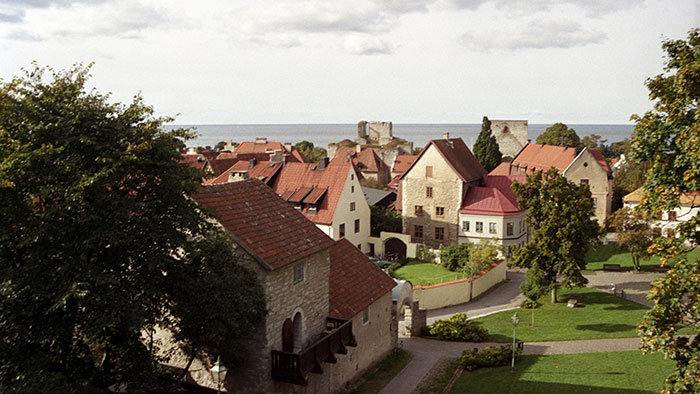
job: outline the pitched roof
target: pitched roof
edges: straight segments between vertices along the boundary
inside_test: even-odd
[[[612,176],[612,169],[603,155],[598,149],[594,148],[587,148],[587,149],[593,156],[600,166],[605,170],[608,175],[608,176]]]
[[[329,284],[329,313],[333,318],[350,319],[355,316],[368,306],[393,289],[397,283],[386,274],[346,239],[339,239],[330,251],[330,258],[331,262]]]
[[[682,192],[679,198],[679,205],[684,206],[696,207],[700,206],[700,191],[694,191],[690,192]],[[641,202],[645,192],[644,188],[641,187],[624,196],[623,197],[623,202],[628,203],[637,203]]]
[[[470,187],[467,191],[464,201],[460,209],[460,213],[493,215],[514,215],[523,212],[518,206],[517,197],[512,189],[512,184],[513,180],[523,183],[527,180],[525,176],[503,176],[489,175],[482,179],[482,183],[476,187]]]
[[[237,162],[240,160],[236,158],[224,158],[218,157],[210,162],[211,167],[215,175],[218,176],[221,174]],[[223,156],[227,153],[222,153]]]
[[[392,173],[395,174],[401,174],[407,170],[416,159],[417,159],[418,155],[397,155],[393,164]]]
[[[316,190],[326,189],[326,193],[321,199],[321,203],[315,213],[308,213],[308,207],[303,207],[302,212],[311,222],[322,224],[331,224],[334,216],[336,207],[342,194],[348,175],[353,170],[352,164],[346,161],[331,161],[324,169],[320,169],[320,165],[308,163],[286,163],[280,170],[270,186],[278,195],[290,197],[301,188],[311,188],[311,194]]]
[[[540,144],[527,144],[512,161],[511,166],[527,167],[528,174],[536,170],[546,171],[553,167],[558,169],[560,172],[566,169],[577,156],[579,152],[577,148],[556,146]]]
[[[284,144],[274,141],[268,141],[264,138],[264,142],[252,141],[243,142],[236,147],[233,153],[238,158],[250,159],[252,156],[248,155],[255,154],[256,159],[263,161],[269,160],[269,159],[269,155],[276,151],[280,151],[284,152],[288,162],[293,162],[308,163],[309,161],[296,147],[292,146],[288,150]],[[261,157],[260,154],[266,154],[268,157],[266,158]]]
[[[255,179],[250,179],[244,181],[201,187],[193,198],[202,206],[211,210],[218,221],[229,231],[236,242],[249,252],[268,270],[278,269],[315,253],[334,246],[334,242],[324,233],[286,202],[278,197],[268,186]]]
[[[454,171],[464,182],[468,182],[480,179],[485,176],[487,172],[475,157],[460,137],[451,139],[445,139],[431,140],[421,152],[416,159],[402,175],[400,179],[402,179],[427,151],[430,145],[433,145]]]
[[[378,172],[388,167],[379,157],[371,147],[363,147],[360,152],[356,152],[356,148],[346,147],[342,147],[337,149],[333,160],[342,160],[350,157],[357,171],[370,172]]]
[[[282,162],[262,162],[256,163],[251,169],[250,165],[250,161],[239,160],[215,178],[204,181],[203,184],[207,185],[211,185],[227,183],[229,182],[229,177],[232,172],[240,172],[244,171],[248,172],[250,178],[258,179],[266,183],[269,183],[282,166]]]
[[[391,195],[395,193],[391,191],[371,188],[367,187],[361,187],[362,191],[369,205],[372,206],[378,203],[386,198]]]
[[[196,168],[203,171],[208,162],[208,159],[204,155],[200,154],[183,154],[182,157],[183,161],[191,167]]]
[[[494,175],[509,176],[510,174],[510,162],[502,162],[487,175]]]

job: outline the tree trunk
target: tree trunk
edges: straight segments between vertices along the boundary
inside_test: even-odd
[[[557,304],[557,289],[556,285],[552,287],[551,298],[551,303],[555,304],[556,302]]]
[[[194,356],[191,356],[187,364],[178,378],[178,380],[182,380],[187,374],[192,363],[195,358]]]
[[[641,268],[640,266],[639,259],[640,258],[633,254],[632,255],[632,259],[635,271],[639,272]]]

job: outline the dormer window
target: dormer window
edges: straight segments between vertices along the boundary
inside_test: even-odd
[[[318,209],[318,205],[314,204],[310,204],[307,209],[307,213],[313,214],[317,213]]]
[[[298,203],[296,204],[294,204],[294,208],[300,211],[302,210],[302,204]]]

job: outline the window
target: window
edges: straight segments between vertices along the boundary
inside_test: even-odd
[[[354,225],[355,233],[359,233],[360,229],[360,219],[356,219],[354,223]]]
[[[440,240],[444,240],[444,227],[436,227],[435,230],[435,240],[442,241]]]
[[[423,206],[417,205],[414,207],[415,215],[417,216],[421,216],[423,213]]]
[[[668,211],[668,220],[673,221],[677,220],[677,212],[675,211]]]
[[[582,184],[589,184],[589,179],[581,179],[580,182]]]
[[[351,202],[350,205],[350,211],[355,211],[356,207],[356,206],[355,202]]]
[[[475,227],[475,231],[479,233],[482,233],[483,231],[483,222],[478,222],[477,220]]]
[[[511,175],[518,175],[518,166],[513,166],[511,169]]]
[[[496,223],[494,222],[490,222],[489,225],[489,233],[492,234],[496,234]]]
[[[369,311],[369,305],[367,308],[363,309],[362,316],[362,322],[363,324],[367,324],[369,321],[370,316]]]
[[[351,185],[351,193],[354,193],[354,185]]]
[[[312,214],[313,214],[317,213],[318,209],[318,205],[314,204],[309,204],[307,209],[307,213]]]
[[[526,175],[526,173],[527,167],[524,167],[520,168],[520,175]]]
[[[293,274],[294,276],[293,281],[294,285],[304,281],[304,262],[295,265]]]
[[[442,217],[443,215],[444,217],[444,207],[436,207],[435,210],[436,216]]]
[[[344,237],[345,235],[345,225],[344,223],[339,225],[339,237]]]
[[[433,188],[429,186],[427,187],[426,188],[426,198],[432,198],[433,196]]]
[[[468,221],[463,221],[462,223],[463,231],[465,232],[469,232],[470,222]]]
[[[433,167],[431,166],[427,166],[425,167],[426,171],[426,177],[433,177]]]
[[[506,235],[508,236],[512,236],[514,231],[514,227],[513,223],[510,223],[510,222],[506,224]]]
[[[421,225],[415,225],[414,228],[414,237],[417,238],[423,238],[423,226]]]
[[[351,180],[354,180],[354,174],[351,174]]]

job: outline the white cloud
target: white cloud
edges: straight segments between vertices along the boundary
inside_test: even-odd
[[[512,26],[507,29],[488,31],[473,31],[464,33],[458,41],[463,45],[474,50],[487,52],[500,49],[513,50],[521,49],[570,48],[603,42],[607,37],[605,33],[583,29],[578,22],[567,20],[556,20],[538,19],[529,21],[526,25],[519,28]]]
[[[344,50],[350,54],[361,55],[390,54],[393,52],[393,48],[385,41],[377,37],[368,35],[350,35],[345,38],[343,46]]]
[[[620,10],[624,10],[642,5],[645,0],[445,0],[450,6],[462,9],[476,10],[483,5],[488,3],[495,4],[497,8],[501,9],[516,15],[532,15],[533,13],[542,12],[549,13],[557,9],[565,7],[572,7],[583,13],[587,17],[598,17],[612,13]]]

